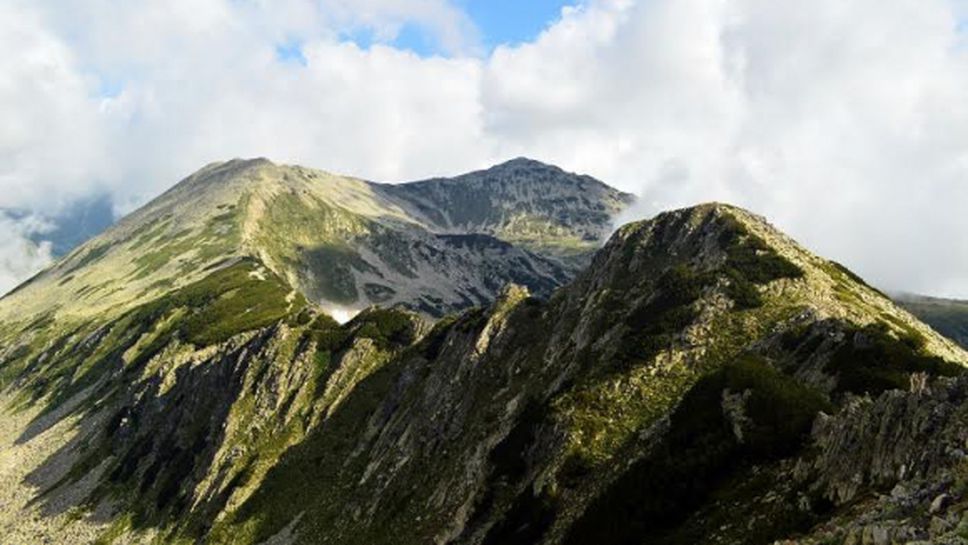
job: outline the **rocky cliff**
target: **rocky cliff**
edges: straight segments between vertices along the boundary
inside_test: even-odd
[[[810,253],[757,216],[728,205],[708,204],[664,214],[620,228],[573,281],[542,298],[513,283],[498,291],[494,301],[433,322],[401,308],[370,308],[342,326],[327,315],[304,277],[266,242],[275,236],[286,249],[314,219],[297,214],[245,213],[237,238],[262,251],[229,253],[145,295],[126,286],[102,315],[41,312],[29,320],[3,321],[0,372],[8,415],[0,429],[1,526],[16,542],[413,544],[760,543],[794,539],[810,544],[957,535],[960,527],[965,430],[961,402],[967,354],[842,267]],[[131,241],[146,236],[140,255],[151,255],[155,238],[137,230],[181,206],[228,208],[191,179],[119,226]],[[58,278],[92,279],[116,249],[82,263],[109,233],[18,292],[37,295]],[[201,238],[145,276],[198,259],[205,246],[236,238],[229,227],[220,237]],[[352,200],[360,186],[350,179],[340,195],[361,216],[372,199]],[[272,221],[250,229],[251,218],[279,217],[296,226],[271,234]],[[44,306],[23,295],[0,302],[3,311]],[[401,218],[413,217],[409,201],[399,206]],[[219,178],[235,193],[236,175]],[[437,238],[466,234],[424,230]]]

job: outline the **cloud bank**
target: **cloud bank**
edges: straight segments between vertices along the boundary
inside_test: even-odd
[[[711,200],[729,201],[760,212],[816,251],[840,260],[885,289],[968,297],[968,138],[968,10],[963,0],[773,2],[765,0],[590,0],[567,9],[530,43],[482,51],[479,34],[457,3],[444,0],[147,0],[136,4],[94,0],[30,1],[0,0],[0,47],[16,54],[0,56],[0,204],[49,214],[86,194],[109,191],[121,213],[139,204],[207,162],[240,156],[260,156],[388,181],[458,173],[522,154],[590,174],[643,197],[628,219],[648,216],[662,209]],[[439,45],[439,56],[423,56],[393,47],[395,37],[407,26],[418,26]],[[26,255],[1,259],[21,268],[0,278],[0,291],[40,265]],[[364,48],[349,39],[363,31],[376,43]],[[0,223],[0,232],[15,240],[15,228]],[[4,244],[0,255],[12,255],[22,246]]]

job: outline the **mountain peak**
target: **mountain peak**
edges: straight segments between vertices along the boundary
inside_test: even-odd
[[[683,264],[708,280],[718,276],[725,287],[726,295],[738,309],[748,305],[756,307],[773,298],[787,305],[798,302],[821,319],[841,320],[862,325],[878,320],[886,320],[898,336],[913,335],[923,338],[931,351],[953,361],[968,361],[966,353],[950,340],[940,336],[844,266],[813,254],[762,217],[738,206],[720,202],[710,202],[661,213],[650,219],[630,223],[619,228],[596,258],[586,275],[592,275],[597,283],[620,282],[623,277],[645,275],[658,278],[672,263]]]
[[[587,175],[578,175],[532,159],[520,157],[489,168],[450,178],[438,178],[384,187],[386,192],[406,203],[411,210],[445,232],[483,232],[539,252],[549,253],[566,258],[585,253],[598,247],[612,229],[612,219],[634,202],[634,197],[611,187]]]
[[[234,178],[248,172],[276,166],[276,164],[266,158],[260,157],[258,158],[236,158],[224,161],[213,162],[208,164],[191,174],[181,182],[208,183]],[[178,183],[173,187],[178,187]]]
[[[241,158],[237,157],[226,161],[214,163],[223,167],[227,167],[238,170],[243,170],[262,167],[275,166],[277,164],[265,157]]]
[[[519,156],[497,164],[485,170],[499,170],[511,168],[523,168],[546,169],[564,172],[561,168],[555,165],[546,163],[538,160],[523,156]]]
[[[33,285],[0,302],[0,382],[8,393],[5,444],[11,504],[0,516],[16,542],[100,542],[115,538],[217,544],[288,543],[619,544],[651,542],[765,543],[796,534],[883,497],[908,475],[955,481],[924,462],[963,472],[964,417],[965,378],[948,390],[968,358],[843,267],[814,255],[752,213],[726,204],[710,203],[663,213],[618,229],[573,283],[558,259],[520,249],[507,235],[538,234],[542,243],[588,233],[580,248],[594,248],[622,196],[561,172],[546,179],[475,173],[463,181],[444,180],[389,186],[262,162],[232,161],[209,166],[57,264]],[[343,326],[325,314],[334,303],[353,310],[376,303]],[[432,329],[398,304],[432,315],[477,306],[436,322]],[[906,525],[915,517],[935,528],[937,515],[895,509]],[[441,204],[439,222],[418,210],[418,203]],[[917,507],[942,489],[933,486],[904,505]]]
[[[206,165],[100,235],[83,244],[7,300],[0,312],[26,317],[50,308],[84,317],[105,312],[121,312],[134,303],[198,280],[224,261],[247,256],[257,258],[301,293],[330,309],[352,312],[373,304],[402,304],[434,316],[468,306],[488,304],[506,281],[522,283],[541,297],[574,275],[579,264],[570,257],[595,250],[611,229],[611,218],[627,205],[621,193],[532,160],[520,159],[505,165],[503,173],[465,175],[468,185],[447,179],[396,185],[379,184],[298,166],[278,165],[265,158],[235,159]],[[481,176],[501,183],[481,183]]]

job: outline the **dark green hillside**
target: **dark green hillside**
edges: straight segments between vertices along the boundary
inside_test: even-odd
[[[903,295],[895,297],[898,304],[932,327],[940,333],[950,338],[964,347],[968,348],[968,302],[956,300],[935,298],[920,296]]]
[[[576,277],[561,246],[550,252],[544,242],[589,244],[621,197],[592,180],[521,160],[458,180],[429,181],[399,189],[256,160],[212,165],[72,254],[0,304],[0,520],[10,543],[440,545],[686,544],[867,543],[954,542],[968,498],[964,469],[968,422],[968,355],[842,267],[812,254],[747,210],[715,203],[669,212],[619,228]]]

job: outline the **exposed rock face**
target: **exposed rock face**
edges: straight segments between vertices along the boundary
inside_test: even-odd
[[[793,543],[962,543],[968,527],[968,519],[964,518],[968,489],[967,472],[968,410],[965,403],[968,387],[964,376],[957,379],[938,379],[931,382],[929,388],[912,391],[892,390],[875,397],[851,398],[838,415],[818,418],[811,438],[817,452],[802,457],[788,477],[812,488],[836,504],[850,506]]]
[[[430,328],[415,315],[399,309],[369,309],[342,326],[321,313],[311,289],[340,276],[304,277],[286,249],[314,230],[311,216],[273,213],[273,192],[291,195],[291,186],[272,185],[251,195],[237,237],[257,254],[225,260],[100,318],[66,322],[62,316],[6,325],[0,333],[0,376],[16,403],[48,411],[23,425],[19,441],[30,445],[60,421],[87,423],[62,444],[38,443],[29,476],[16,487],[36,500],[0,513],[0,525],[35,514],[30,534],[55,540],[194,543],[475,544],[771,543],[777,540],[872,543],[955,535],[964,491],[956,485],[967,434],[963,406],[968,355],[844,269],[805,250],[755,215],[716,203],[667,213],[619,229],[574,281],[542,301],[534,287],[494,287],[493,303],[444,318]],[[473,247],[479,256],[505,247],[490,207],[473,218],[433,220],[454,229],[488,225],[489,234],[423,232],[458,249]],[[190,180],[141,213],[141,219],[209,199],[211,181]],[[99,257],[83,264],[88,247],[49,272],[43,283],[70,269],[78,280],[97,274]],[[354,224],[373,200],[348,199],[356,213],[326,225]],[[342,180],[344,196],[369,191],[360,181]],[[411,198],[394,221],[403,222],[419,204]],[[285,232],[270,230],[276,217],[290,217]],[[892,510],[903,504],[915,511],[902,522]],[[147,222],[129,220],[118,228],[137,230]],[[215,177],[233,188],[239,176]],[[412,258],[400,247],[384,255]],[[529,164],[511,164],[511,179]],[[288,242],[278,248],[268,243],[275,236]]]
[[[899,481],[931,475],[964,459],[968,428],[960,428],[964,418],[962,406],[965,399],[964,384],[937,383],[931,390],[919,393],[890,390],[873,399],[867,397],[850,399],[836,417],[818,418],[814,432],[815,443],[823,449],[812,463],[818,477],[817,483],[828,497],[842,504],[854,499],[861,488],[889,489]]]
[[[567,173],[556,167],[525,158],[518,158],[488,169],[448,179],[435,179],[404,184],[381,186],[381,190],[408,204],[414,215],[443,232],[472,233],[485,233],[540,253],[574,257],[595,249],[612,227],[615,216],[633,202],[631,195],[620,193],[591,177]]]
[[[210,164],[65,257],[62,261],[5,297],[0,309],[0,319],[14,322],[55,310],[78,321],[121,311],[200,279],[212,268],[233,257],[255,257],[312,300],[331,310],[358,311],[371,305],[401,305],[431,317],[491,302],[498,291],[509,282],[522,284],[544,298],[575,275],[576,265],[601,244],[612,228],[612,219],[631,202],[631,197],[588,177],[573,175],[542,163],[521,160],[463,177],[391,186],[258,159]],[[444,215],[427,215],[426,207],[446,206],[452,210]],[[470,213],[471,205],[483,207],[481,214]],[[466,209],[467,217],[458,216],[457,211]]]

